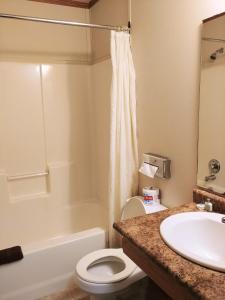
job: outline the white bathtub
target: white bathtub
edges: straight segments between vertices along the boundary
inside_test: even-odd
[[[71,282],[77,261],[86,254],[92,251],[105,248],[106,235],[104,230],[100,228],[91,229],[66,236],[52,239],[40,243],[22,247],[24,255],[24,259],[14,263],[0,266],[0,300],[34,300],[58,291],[65,288]]]

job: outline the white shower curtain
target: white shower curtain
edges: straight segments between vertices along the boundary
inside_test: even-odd
[[[111,54],[113,73],[112,77],[111,100],[110,149],[109,187],[109,242],[111,247],[118,246],[118,237],[112,227],[113,222],[120,220],[122,209],[126,201],[126,199],[137,194],[138,186],[138,154],[137,143],[136,120],[136,100],[135,77],[135,73],[130,44],[130,37],[129,33],[111,31]]]

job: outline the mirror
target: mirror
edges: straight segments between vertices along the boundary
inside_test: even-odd
[[[198,159],[198,164],[197,185],[211,191],[225,195],[225,13],[224,13],[203,21],[201,58],[201,72],[200,95],[199,126]]]

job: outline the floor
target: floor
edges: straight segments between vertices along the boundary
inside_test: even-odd
[[[77,288],[69,288],[60,292],[40,299],[38,300],[90,300],[90,297],[84,292]]]
[[[166,295],[156,284],[147,277],[134,284],[128,289],[126,290],[121,294],[117,296],[117,300],[171,300],[171,298]],[[56,294],[51,295],[43,298],[39,300],[90,300],[90,298],[86,293],[75,287],[69,287],[69,288]]]

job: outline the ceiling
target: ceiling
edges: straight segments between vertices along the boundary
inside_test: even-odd
[[[32,1],[46,3],[54,4],[59,5],[70,6],[75,7],[86,8],[88,9],[92,7],[98,0],[29,0]]]

